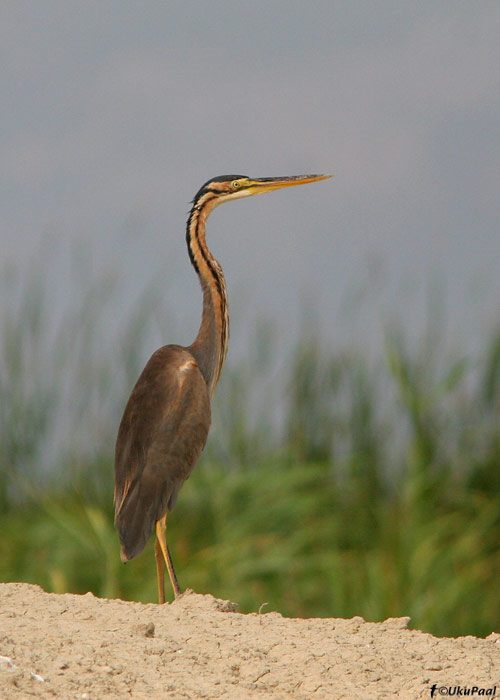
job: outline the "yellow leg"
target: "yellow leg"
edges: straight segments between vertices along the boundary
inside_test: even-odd
[[[165,600],[164,573],[164,562],[162,550],[158,538],[156,538],[155,543],[155,554],[157,571],[158,593],[158,599],[160,604],[164,604]]]
[[[156,532],[157,542],[161,550],[169,575],[172,585],[175,597],[177,598],[180,594],[180,590],[177,578],[175,572],[171,556],[166,541],[166,525],[167,515],[165,514],[156,524]],[[160,581],[158,581],[158,585],[160,586]]]

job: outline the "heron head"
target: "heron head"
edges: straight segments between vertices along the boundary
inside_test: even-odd
[[[194,208],[208,205],[209,210],[223,202],[272,191],[286,187],[310,183],[329,178],[331,175],[307,175],[280,177],[269,177],[253,179],[243,175],[222,175],[208,181],[200,188],[193,201]]]

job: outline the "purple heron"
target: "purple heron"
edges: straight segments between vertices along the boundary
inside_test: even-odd
[[[229,315],[225,281],[221,266],[208,249],[205,238],[206,221],[213,208],[224,202],[287,187],[326,179],[328,175],[314,175],[252,179],[238,175],[218,176],[204,184],[194,198],[187,223],[186,239],[190,260],[200,280],[203,296],[202,320],[197,337],[190,346],[166,345],[153,354],[140,376],[127,403],[117,436],[115,459],[115,522],[121,544],[121,558],[124,563],[135,557],[143,550],[155,527],[156,531],[155,552],[160,603],[165,602],[164,569],[166,564],[175,596],[181,593],[166,540],[166,513],[174,508],[180,489],[191,473],[205,444],[211,421],[210,401],[221,372],[226,355],[229,333]]]

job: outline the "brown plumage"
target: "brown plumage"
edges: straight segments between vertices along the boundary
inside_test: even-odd
[[[227,350],[229,331],[229,318],[225,282],[221,267],[207,248],[205,240],[205,223],[210,212],[222,202],[292,185],[304,184],[329,177],[316,175],[285,178],[266,178],[254,180],[242,176],[230,175],[215,178],[204,185],[195,196],[187,225],[186,240],[191,261],[199,276],[203,294],[203,312],[201,325],[196,340],[187,348],[176,345],[166,345],[153,354],[140,376],[127,403],[118,433],[115,456],[115,523],[120,537],[122,561],[126,562],[141,553],[156,526],[156,559],[160,602],[164,602],[164,561],[167,566],[175,595],[180,591],[166,540],[166,513],[174,508],[181,487],[192,471],[205,445],[211,421],[210,399],[218,381]]]
[[[210,401],[206,382],[192,354],[184,347],[169,345],[156,351],[141,374],[129,400],[119,430],[116,449],[116,525],[120,534],[124,561],[131,559],[141,552],[150,536],[155,523],[168,511],[173,509],[181,486],[189,476],[205,444],[210,426]]]

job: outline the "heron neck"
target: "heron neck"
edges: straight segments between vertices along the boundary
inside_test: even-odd
[[[194,206],[188,220],[186,237],[190,259],[199,277],[203,295],[203,308],[201,324],[196,339],[189,348],[196,360],[206,381],[211,396],[214,390],[220,375],[227,351],[227,345],[229,334],[229,323],[227,295],[225,281],[221,266],[208,249],[205,238],[205,225],[210,209],[204,211],[204,207]]]

